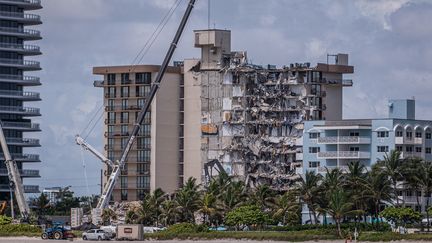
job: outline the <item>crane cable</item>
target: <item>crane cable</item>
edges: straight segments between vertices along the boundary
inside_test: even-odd
[[[84,175],[86,188],[87,190],[87,194],[90,195],[90,191],[89,187],[87,174],[86,165],[84,157],[84,149],[85,148],[81,147],[81,154],[82,164],[84,171]]]

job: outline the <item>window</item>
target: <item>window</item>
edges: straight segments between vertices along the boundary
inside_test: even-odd
[[[137,179],[137,188],[149,188],[150,184],[150,180],[149,176],[138,176]]]
[[[113,149],[115,144],[115,140],[112,138],[108,138],[107,143],[108,149]]]
[[[121,137],[121,149],[124,149],[125,148],[127,143],[128,143],[128,138],[127,137],[123,137],[122,139]]]
[[[109,111],[113,111],[114,109],[114,101],[116,100],[112,99],[108,99],[107,104],[108,102],[107,106],[107,110]]]
[[[309,138],[312,139],[318,139],[316,138],[320,137],[320,133],[309,133]]]
[[[141,99],[137,99],[137,104],[138,108],[142,108],[144,105],[145,99],[139,98]]]
[[[121,135],[123,136],[127,136],[128,134],[128,125],[121,125]]]
[[[129,87],[121,87],[121,97],[129,97]]]
[[[144,200],[146,192],[146,190],[140,189],[138,189],[137,192],[137,199],[140,200]]]
[[[351,132],[350,131],[349,136],[354,137],[358,137],[359,136],[359,132]]]
[[[316,153],[320,152],[320,147],[309,147],[309,153]]]
[[[413,152],[413,147],[411,146],[407,146],[406,148],[406,152]]]
[[[142,124],[138,135],[141,136],[150,136],[151,128],[152,127],[148,124],[144,124],[143,126]]]
[[[381,138],[385,137],[389,137],[389,132],[387,131],[378,131],[377,133],[377,137]]]
[[[108,124],[112,124],[115,123],[116,119],[116,113],[112,112],[108,112]]]
[[[427,154],[431,154],[432,150],[431,147],[426,147],[425,150],[426,155]]]
[[[128,200],[128,190],[126,189],[121,189],[121,200],[124,201]]]
[[[149,172],[150,168],[149,163],[138,163],[137,166],[137,173],[141,175]]]
[[[413,196],[413,192],[411,190],[407,190],[405,193],[407,197],[412,197]]]
[[[137,149],[145,149],[150,148],[150,144],[151,140],[149,137],[138,137],[137,140]]]
[[[128,177],[124,176],[121,176],[120,178],[121,186],[122,190],[124,188],[128,188]]]
[[[121,123],[129,123],[129,113],[127,112],[121,112]]]
[[[358,152],[359,151],[359,147],[350,147],[350,151],[354,152]]]
[[[151,84],[151,73],[149,72],[145,72],[147,73],[136,73],[135,78],[135,83],[138,84]]]
[[[121,84],[128,84],[130,83],[129,79],[130,81],[129,77],[129,73],[122,73],[121,76]]]
[[[408,138],[412,138],[412,132],[408,131],[406,133],[406,137]]]
[[[403,131],[396,131],[396,137],[403,137]]]
[[[116,88],[114,87],[109,87],[108,89],[108,93],[105,95],[110,98],[115,98],[116,96]]]
[[[403,147],[401,146],[396,146],[396,150],[400,152],[404,151],[403,150]]]
[[[310,81],[315,82],[319,82],[321,80],[322,74],[321,72],[313,71],[311,73],[312,80]]]
[[[389,147],[387,146],[377,146],[377,152],[389,152]]]
[[[420,153],[422,152],[422,147],[415,147],[415,152]]]
[[[309,163],[309,167],[312,168],[316,168],[320,166],[320,162],[318,161],[310,161]]]
[[[138,150],[137,153],[137,161],[140,162],[150,162],[150,151],[148,150]]]
[[[416,132],[415,135],[416,138],[422,138],[422,132]]]
[[[107,77],[108,85],[115,85],[115,81],[116,75],[114,74],[108,74]]]
[[[122,109],[124,110],[128,109],[128,99],[122,99]]]
[[[430,133],[426,133],[425,135],[426,139],[431,139],[432,138],[432,134]]]

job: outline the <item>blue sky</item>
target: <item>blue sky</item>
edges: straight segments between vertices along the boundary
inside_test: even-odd
[[[432,101],[432,72],[430,66],[432,62],[432,1],[422,0],[250,0],[211,0],[211,27],[232,30],[232,46],[234,50],[247,50],[249,59],[258,64],[275,64],[280,66],[295,62],[325,62],[327,53],[349,53],[350,64],[355,66],[355,73],[348,77],[354,80],[354,86],[344,90],[344,118],[386,117],[387,98],[417,98],[417,119],[432,119],[432,111],[429,107]],[[33,151],[41,154],[42,163],[26,166],[40,169],[42,178],[26,180],[26,184],[38,184],[42,187],[70,185],[78,195],[99,192],[99,185],[101,163],[86,152],[82,154],[80,149],[74,142],[74,135],[83,130],[92,116],[102,104],[102,89],[93,87],[93,81],[102,78],[92,75],[92,66],[130,64],[170,7],[175,0],[43,0],[44,9],[34,12],[42,16],[43,25],[33,27],[42,31],[44,39],[36,43],[42,47],[43,55],[36,58],[42,63],[43,71],[37,73],[41,78],[43,86],[27,89],[41,92],[43,101],[28,105],[40,107],[43,116],[35,120],[41,123],[43,133],[27,135],[41,138],[42,147]],[[201,56],[193,46],[193,29],[207,29],[208,0],[198,0],[174,58],[178,60]],[[160,64],[188,1],[184,0],[142,63],[147,64]],[[103,146],[102,121],[87,140],[102,151]],[[82,157],[86,165],[89,189],[86,185]]]

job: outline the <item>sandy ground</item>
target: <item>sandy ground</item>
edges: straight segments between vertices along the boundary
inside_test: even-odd
[[[150,243],[172,243],[176,242],[187,243],[205,243],[209,242],[218,243],[279,243],[282,241],[260,241],[238,240],[226,240],[204,241],[191,241],[187,240],[189,241],[145,241],[143,242]],[[18,237],[6,237],[4,238],[0,238],[0,243],[23,243],[58,242],[70,242],[72,241],[65,240],[57,241],[52,240],[46,241],[45,241],[38,238]],[[318,241],[321,243],[342,243],[346,242],[342,240],[339,240],[335,241]],[[76,239],[72,242],[93,242],[94,241],[84,241],[80,239]],[[107,241],[111,243],[117,242],[120,243],[120,242],[125,243],[125,241]],[[317,243],[317,241],[307,241],[303,243]],[[405,242],[409,242],[411,243],[416,241],[396,241],[401,243]],[[422,241],[422,243],[432,243],[432,241]]]

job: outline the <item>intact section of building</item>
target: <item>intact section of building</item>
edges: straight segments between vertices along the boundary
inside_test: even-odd
[[[113,192],[113,201],[129,201],[142,200],[146,193],[160,187],[167,192],[172,192],[179,187],[179,165],[180,103],[180,84],[182,79],[180,67],[169,67],[159,90],[153,102],[129,155],[124,168]],[[125,66],[95,67],[92,73],[103,76],[103,81],[95,81],[94,86],[103,88],[104,92],[105,118],[104,148],[107,157],[113,161],[119,160],[124,147],[134,126],[138,113],[144,104],[147,95],[160,67],[155,65],[139,65],[135,66]],[[103,184],[105,184],[110,172],[105,166],[103,176]]]
[[[23,136],[28,132],[36,132],[40,131],[39,124],[32,123],[30,117],[35,117],[40,116],[39,109],[31,107],[28,102],[39,101],[40,99],[39,93],[29,91],[26,87],[33,86],[37,86],[41,84],[39,78],[34,76],[28,76],[27,72],[41,70],[39,62],[28,59],[28,57],[42,54],[38,46],[29,44],[29,41],[40,40],[41,36],[39,31],[27,27],[37,25],[42,23],[39,15],[28,13],[28,11],[42,9],[40,0],[0,0],[0,119],[2,123],[8,146],[13,158],[18,162],[18,167],[21,173],[22,178],[34,178],[39,177],[39,170],[32,170],[24,169],[23,164],[29,162],[40,162],[38,154],[25,154],[25,148],[30,147],[40,147],[39,140]],[[0,199],[4,200],[5,198],[9,197],[9,182],[6,167],[4,163],[0,163]],[[24,185],[25,192],[30,193],[39,193],[39,188],[35,185]],[[1,152],[0,157],[3,161],[5,156]]]
[[[330,169],[339,168],[343,170],[347,170],[348,164],[354,161],[360,161],[366,168],[370,170],[371,166],[376,163],[378,159],[383,159],[384,155],[392,150],[401,151],[401,158],[417,157],[422,158],[428,161],[432,161],[432,121],[428,120],[415,120],[415,100],[389,100],[389,118],[375,119],[323,121],[309,121],[305,122],[304,136],[304,159],[303,168],[304,172],[309,171],[315,171],[318,173],[326,173],[326,168]],[[408,191],[400,191],[400,198],[409,206],[415,207],[417,203],[415,195],[416,192]],[[426,209],[423,201],[422,211]]]
[[[183,159],[184,178],[193,177],[204,183],[207,175],[203,172],[208,171],[211,176],[217,171],[207,167],[206,162],[217,159],[228,174],[244,180],[250,185],[267,184],[276,190],[286,190],[298,179],[301,165],[303,160],[302,139],[305,120],[342,120],[342,99],[343,87],[352,86],[352,81],[344,79],[343,74],[353,73],[354,68],[348,64],[348,54],[337,54],[334,63],[318,63],[315,67],[308,63],[296,63],[280,68],[270,65],[264,67],[251,64],[247,60],[247,53],[243,51],[232,52],[231,47],[231,31],[219,30],[195,30],[195,47],[201,48],[201,59],[184,60],[184,110],[183,143],[184,149],[180,152]]]

